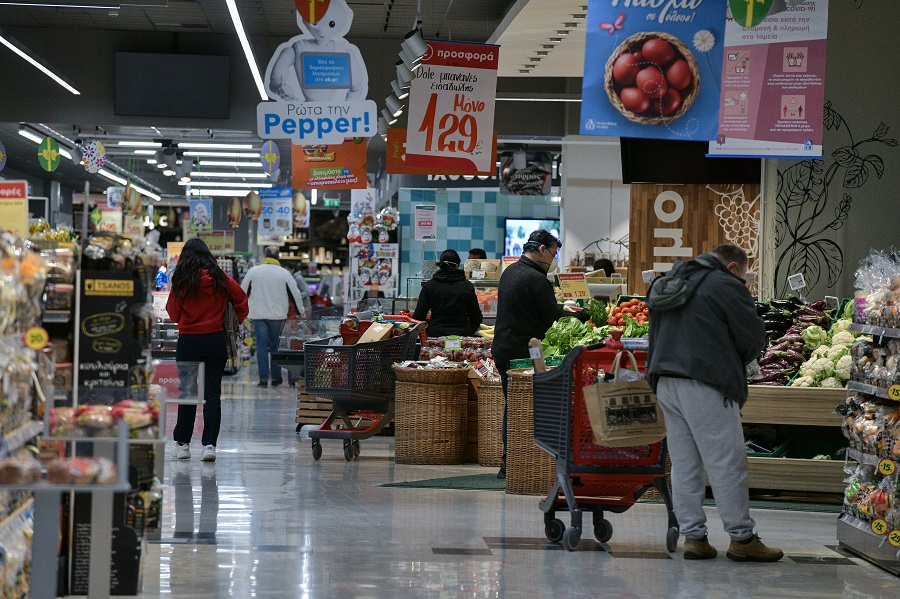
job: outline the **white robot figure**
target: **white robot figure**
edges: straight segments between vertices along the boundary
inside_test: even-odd
[[[303,33],[280,45],[268,66],[265,81],[268,94],[272,99],[296,102],[319,102],[365,100],[368,92],[368,77],[367,70],[359,49],[343,38],[351,28],[353,12],[344,0],[295,0],[297,11],[297,23]]]

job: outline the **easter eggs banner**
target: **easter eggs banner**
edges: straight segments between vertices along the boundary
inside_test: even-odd
[[[726,14],[724,3],[716,0],[652,2],[622,2],[618,0],[591,0],[588,5],[580,132],[589,135],[710,141],[717,133],[720,84]]]

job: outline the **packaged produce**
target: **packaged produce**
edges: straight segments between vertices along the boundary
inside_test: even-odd
[[[861,263],[855,274],[857,294],[856,301],[856,321],[876,326],[900,328],[900,252],[895,247],[886,252],[874,251]]]
[[[0,459],[0,484],[15,485],[30,484],[40,481],[42,475],[41,470],[40,463],[30,456],[24,457],[13,457]]]
[[[50,461],[47,465],[47,477],[50,483],[65,485],[108,484],[115,484],[118,475],[116,467],[110,460],[103,458],[63,458]]]

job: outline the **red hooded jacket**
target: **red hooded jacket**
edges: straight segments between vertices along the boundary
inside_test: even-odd
[[[175,293],[170,293],[166,307],[170,319],[178,324],[179,334],[207,334],[224,330],[224,315],[226,307],[226,298],[219,294],[215,288],[213,280],[205,268],[201,274],[201,280],[197,296],[186,299],[177,297]],[[239,321],[243,322],[249,312],[247,295],[236,281],[226,274],[227,282],[228,299],[233,304]]]

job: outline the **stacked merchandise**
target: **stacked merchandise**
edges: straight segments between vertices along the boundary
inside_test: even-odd
[[[472,363],[490,359],[493,342],[493,338],[481,337],[452,336],[448,337],[439,337],[427,338],[421,348],[420,356],[421,360],[429,360],[440,357],[453,362],[459,362],[466,361]]]

